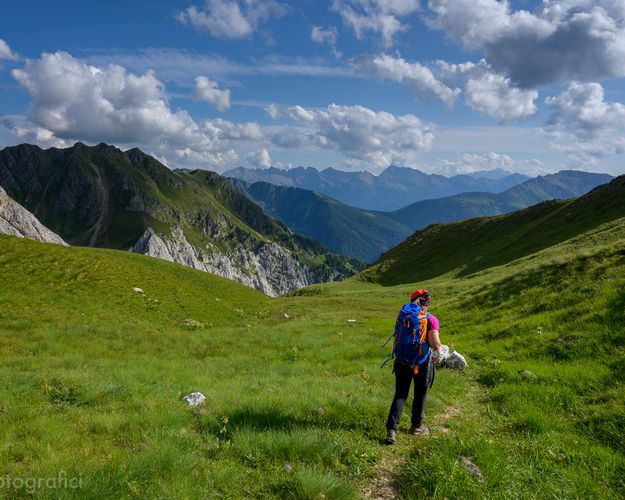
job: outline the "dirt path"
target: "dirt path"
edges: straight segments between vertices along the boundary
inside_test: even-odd
[[[380,460],[373,468],[375,476],[369,480],[367,486],[360,492],[363,498],[386,500],[400,498],[395,486],[396,473],[407,460],[411,450],[419,443],[428,438],[432,434],[449,434],[449,429],[445,425],[448,420],[462,412],[457,407],[447,406],[444,411],[436,416],[430,427],[430,433],[423,436],[412,436],[403,431],[397,432],[397,443],[391,446],[385,445]]]
[[[386,500],[399,498],[396,490],[394,486],[395,478],[395,472],[407,458],[407,453],[402,452],[400,456],[396,456],[398,448],[394,446],[387,446],[380,461],[373,468],[375,475],[362,492],[362,496],[365,498]]]

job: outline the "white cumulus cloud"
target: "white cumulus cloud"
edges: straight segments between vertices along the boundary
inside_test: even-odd
[[[383,44],[389,47],[393,42],[393,37],[398,33],[407,30],[409,26],[401,23],[400,18],[416,13],[420,8],[419,0],[333,0],[331,9],[339,13],[344,23],[353,29],[359,39],[363,38],[367,31],[381,36]]]
[[[550,139],[553,147],[568,154],[570,159],[579,164],[592,164],[597,162],[599,158],[623,153],[625,149],[625,105],[617,102],[610,103],[605,100],[604,90],[601,85],[595,82],[589,83],[573,83],[560,96],[547,98],[546,102],[552,112],[545,128],[546,133]]]
[[[534,101],[538,95],[537,91],[515,88],[509,78],[494,72],[492,67],[483,59],[476,63],[470,62],[459,64],[452,64],[438,60],[429,67],[416,62],[411,63],[398,56],[383,54],[375,56],[361,56],[354,58],[351,62],[356,71],[367,76],[374,76],[408,84],[416,100],[439,100],[448,108],[452,107],[461,90],[457,85],[464,85],[466,103],[472,108],[485,113],[503,123],[519,120],[534,114],[537,110]]]
[[[545,101],[553,112],[548,122],[548,126],[565,130],[574,134],[578,139],[585,140],[591,139],[606,130],[616,130],[625,126],[625,106],[620,103],[609,103],[605,101],[604,88],[598,83],[593,82],[584,84],[574,83],[558,97],[549,97]]]
[[[272,139],[273,144],[280,147],[295,147],[310,146],[323,150],[330,150],[338,152],[347,157],[346,163],[353,167],[362,166],[368,170],[378,171],[395,163],[404,163],[411,160],[420,153],[430,149],[434,138],[433,127],[429,124],[425,124],[415,116],[410,114],[399,116],[386,112],[377,112],[361,106],[344,106],[333,104],[324,109],[312,109],[294,105],[279,112],[272,108],[273,116],[286,118],[300,124],[299,128],[291,127],[286,134],[276,133]]]
[[[430,21],[430,25],[443,30],[451,40],[461,44],[468,50],[483,50],[489,63],[496,72],[508,76],[516,86],[527,87],[570,81],[589,81],[613,77],[625,76],[625,4],[619,0],[545,0],[532,12],[525,10],[512,10],[510,2],[495,0],[429,0],[428,6],[434,16]]]
[[[12,51],[7,43],[2,39],[0,39],[0,59],[17,60],[18,58],[17,54],[16,54]]]
[[[212,36],[219,38],[228,38],[233,39],[250,37],[260,24],[272,18],[279,18],[286,14],[288,7],[274,0],[207,0],[203,8],[199,8],[193,5],[182,11],[177,13],[177,19],[184,24],[189,24],[199,31],[208,30]]]
[[[21,88],[32,97],[28,118],[32,124],[30,135],[36,132],[42,137],[48,134],[48,142],[55,138],[64,141],[81,140],[88,142],[138,145],[155,150],[163,156],[206,162],[206,166],[217,168],[224,166],[223,162],[233,162],[238,157],[233,144],[245,144],[263,139],[263,133],[259,125],[253,122],[236,124],[225,120],[213,119],[197,124],[186,110],[171,111],[164,85],[151,70],[140,76],[129,73],[122,67],[112,64],[105,67],[93,66],[64,52],[52,54],[43,53],[39,60],[28,60],[23,69],[11,71]],[[28,134],[25,126],[10,125],[4,126],[22,135]]]
[[[214,106],[220,111],[224,111],[230,108],[230,90],[226,89],[222,90],[217,83],[204,76],[199,76],[195,79],[194,96],[195,100],[202,100],[208,102]]]
[[[408,63],[402,58],[384,54],[376,56],[363,56],[353,59],[352,63],[357,71],[368,76],[375,76],[392,80],[410,85],[412,93],[416,99],[423,100],[439,99],[449,108],[452,107],[456,98],[460,94],[461,90],[457,88],[452,88],[436,78],[429,68],[418,63]]]
[[[514,88],[511,84],[510,79],[501,75],[492,73],[487,73],[476,79],[470,79],[467,83],[465,89],[465,98],[468,105],[472,108],[483,112],[503,123],[523,119],[537,112],[537,108],[533,101],[538,97],[538,92],[534,90],[525,90]]]
[[[272,166],[271,158],[267,150],[263,148],[259,151],[249,153],[246,157],[246,159],[250,165],[256,168],[268,168]]]

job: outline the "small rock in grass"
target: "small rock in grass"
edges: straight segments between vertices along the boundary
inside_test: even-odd
[[[293,468],[291,464],[289,463],[285,463],[285,468],[288,472],[292,471]]]
[[[477,466],[471,462],[469,458],[462,456],[458,456],[458,460],[460,461],[467,471],[469,475],[478,479],[478,480],[482,480],[482,476],[481,472]]]
[[[565,342],[565,339],[563,338],[558,338],[557,341],[557,343],[561,343]]]
[[[353,319],[349,319],[346,321],[350,322],[354,322],[357,320]]]
[[[190,406],[195,406],[200,404],[204,402],[206,398],[202,393],[198,392],[195,392],[188,395],[183,398]]]
[[[324,415],[325,414],[325,410],[321,407],[320,406],[317,410],[317,413],[321,415]]]
[[[518,374],[524,377],[537,378],[538,378],[536,374],[529,370],[522,370],[518,371]]]
[[[466,368],[468,364],[465,359],[462,355],[455,351],[454,350],[444,362],[444,366],[451,368],[457,369],[461,369]]]
[[[135,292],[144,294],[145,293],[141,288],[137,287],[133,287],[133,291],[135,291]]]

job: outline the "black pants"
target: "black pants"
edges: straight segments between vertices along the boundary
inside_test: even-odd
[[[412,408],[412,417],[411,422],[412,426],[417,427],[421,425],[422,421],[427,392],[428,388],[432,385],[434,377],[434,367],[431,358],[429,362],[425,363],[419,367],[418,373],[415,376],[413,368],[396,360],[394,366],[394,370],[396,381],[396,386],[394,398],[391,406],[387,422],[387,430],[397,430],[405,402],[408,396],[411,383],[414,380],[414,396]]]

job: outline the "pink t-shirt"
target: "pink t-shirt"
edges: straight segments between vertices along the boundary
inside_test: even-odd
[[[439,330],[439,323],[438,319],[434,316],[429,314],[428,319],[428,331],[431,330]]]

